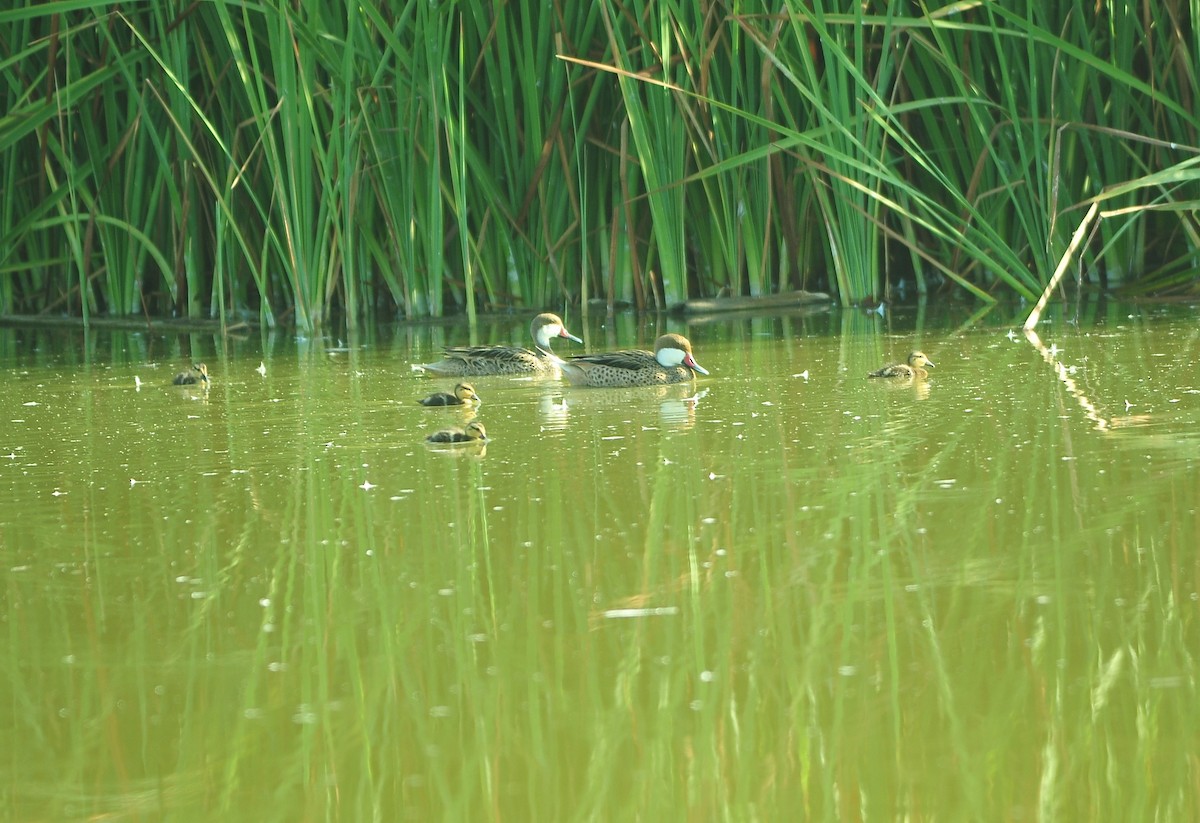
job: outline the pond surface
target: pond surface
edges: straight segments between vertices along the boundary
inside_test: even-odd
[[[1193,310],[1104,305],[1069,323],[1052,314],[1032,342],[1019,333],[1023,310],[1001,308],[950,324],[919,316],[837,313],[699,322],[567,319],[591,351],[650,344],[663,329],[686,333],[711,376],[692,386],[634,390],[575,389],[551,380],[474,378],[491,443],[483,450],[434,451],[422,442],[429,431],[467,419],[456,409],[422,409],[415,399],[454,384],[409,370],[470,337],[465,328],[407,327],[350,340],[154,338],[136,334],[60,335],[0,329],[0,573],[4,574],[3,817],[15,820],[1057,820],[1200,820],[1200,696],[1197,691],[1200,542],[1200,332]],[[937,364],[926,381],[874,381],[863,375],[919,347]],[[475,340],[525,343],[528,317],[480,325]],[[215,378],[208,393],[168,385],[171,375],[203,358]]]

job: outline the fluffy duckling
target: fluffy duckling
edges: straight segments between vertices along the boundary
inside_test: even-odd
[[[928,374],[924,367],[928,366],[933,367],[935,364],[929,360],[923,352],[914,351],[907,357],[907,363],[890,364],[868,374],[872,378],[901,378],[926,377]]]
[[[488,440],[484,426],[478,422],[471,422],[464,428],[453,427],[441,430],[429,435],[425,438],[428,443],[447,444],[482,443],[486,443]]]
[[[193,365],[190,370],[181,372],[174,377],[172,383],[175,385],[193,385],[198,383],[202,383],[206,385],[209,383],[209,376],[206,364],[202,363],[198,363]]]
[[[418,401],[422,406],[458,406],[472,403],[481,404],[481,399],[472,385],[461,381],[454,388],[453,393],[439,392],[423,398]]]

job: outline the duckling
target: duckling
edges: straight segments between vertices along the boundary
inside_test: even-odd
[[[174,377],[172,383],[175,385],[191,385],[199,383],[209,384],[209,376],[206,364],[202,363],[197,363],[192,366],[191,370],[181,372]]]
[[[439,392],[418,400],[420,404],[426,406],[457,406],[472,403],[481,404],[482,402],[472,385],[461,381],[454,388],[453,393]]]
[[[903,378],[924,377],[928,375],[925,366],[935,366],[922,351],[914,351],[907,357],[907,363],[892,364],[888,365],[868,374],[872,378]]]
[[[464,428],[453,427],[435,432],[425,438],[428,443],[449,444],[486,443],[488,440],[484,426],[478,422],[471,422]]]

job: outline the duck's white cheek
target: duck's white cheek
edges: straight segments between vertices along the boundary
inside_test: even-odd
[[[656,358],[661,365],[666,368],[672,368],[681,365],[684,359],[685,354],[682,350],[670,348],[663,348],[657,353]]]

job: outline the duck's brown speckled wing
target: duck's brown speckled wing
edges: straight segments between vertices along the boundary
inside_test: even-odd
[[[552,355],[538,353],[524,348],[505,346],[471,346],[467,347],[449,347],[443,350],[442,360],[419,366],[425,371],[450,376],[469,376],[539,373],[551,371],[554,367],[554,360]]]
[[[879,369],[866,375],[870,378],[911,377],[914,375],[914,370],[906,364],[892,364]]]
[[[449,359],[456,359],[466,361],[473,361],[484,358],[502,361],[524,362],[531,358],[539,357],[535,352],[524,348],[501,346],[485,346],[450,347],[444,348],[444,358]]]
[[[657,362],[651,352],[642,350],[624,350],[586,355],[579,355],[568,357],[566,362],[588,364],[635,371],[657,366]]]

